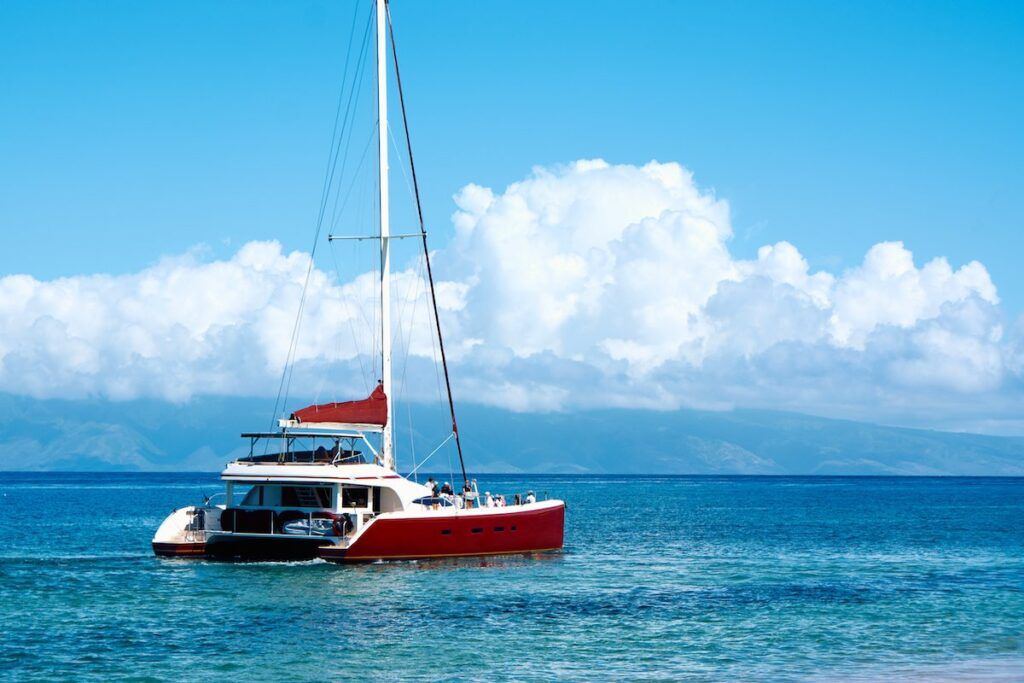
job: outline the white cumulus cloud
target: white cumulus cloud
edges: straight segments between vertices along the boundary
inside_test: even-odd
[[[918,265],[904,243],[886,242],[871,246],[861,264],[844,272],[813,271],[796,246],[785,241],[761,247],[753,259],[737,259],[728,250],[732,232],[728,202],[697,185],[691,173],[678,164],[615,165],[591,160],[537,170],[501,191],[469,184],[456,195],[455,237],[435,254],[443,321],[448,332],[456,384],[462,397],[519,410],[588,407],[772,407],[864,418],[955,427],[1016,421],[1022,382],[1021,324],[1007,325],[1000,312],[997,291],[982,263],[952,264],[943,257]],[[163,260],[139,273],[121,276],[89,275],[44,281],[20,274],[0,278],[0,391],[42,395],[157,396],[181,401],[195,394],[274,394],[287,355],[296,308],[309,265],[308,253],[283,253],[278,243],[247,243],[230,260],[208,261],[198,252]],[[340,395],[357,396],[374,378],[374,274],[368,273],[343,281],[322,268],[313,268],[296,356],[299,392],[321,391],[331,368]],[[404,351],[409,348],[411,375],[434,357],[420,267],[414,263],[396,273],[396,307],[404,324],[396,339],[405,376]],[[408,396],[423,394],[426,386],[408,380]]]
[[[570,388],[561,405],[637,405],[653,407],[757,405],[884,419],[888,416],[973,420],[988,409],[1012,419],[1020,372],[1009,367],[1015,357],[1004,336],[996,289],[983,265],[974,261],[955,267],[942,257],[917,266],[909,249],[899,241],[875,244],[858,266],[841,273],[813,272],[795,245],[783,242],[759,248],[756,259],[736,259],[728,249],[732,233],[728,203],[695,184],[692,174],[678,164],[611,165],[601,161],[583,161],[556,168],[540,169],[501,192],[469,185],[456,198],[457,238],[446,251],[461,279],[474,282],[459,317],[465,329],[481,339],[479,372],[490,379],[495,362],[504,365],[509,383],[550,399],[552,389]],[[508,390],[509,406],[519,407],[523,393]]]

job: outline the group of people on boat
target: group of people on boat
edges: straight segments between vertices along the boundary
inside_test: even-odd
[[[490,491],[485,491],[482,497],[479,492],[476,479],[472,479],[466,482],[461,492],[456,493],[450,483],[446,481],[440,484],[430,476],[425,485],[430,489],[434,500],[443,501],[461,509],[471,509],[475,507],[493,508],[498,507],[506,507],[509,503],[504,494],[498,494],[492,495]],[[514,494],[511,505],[517,505],[536,502],[536,494],[532,491],[528,491],[524,497],[519,493]],[[438,507],[443,503],[437,502],[433,507]]]

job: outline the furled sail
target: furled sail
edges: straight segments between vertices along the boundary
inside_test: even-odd
[[[378,385],[367,399],[344,402],[312,405],[294,412],[291,419],[303,424],[324,423],[370,424],[384,426],[387,422],[387,397],[381,384]]]

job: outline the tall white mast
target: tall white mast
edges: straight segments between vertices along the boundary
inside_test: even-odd
[[[387,13],[386,0],[376,0],[377,73],[378,121],[380,242],[381,250],[381,306],[383,389],[387,397],[387,422],[383,431],[382,455],[384,468],[394,469],[393,436],[392,347],[390,299],[389,209],[388,158],[387,73],[387,52],[386,47],[387,25]]]

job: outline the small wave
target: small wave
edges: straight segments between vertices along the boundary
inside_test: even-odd
[[[75,554],[19,555],[0,555],[0,563],[15,563],[46,564],[71,561],[96,562],[115,561],[134,561],[151,557],[150,553],[127,554],[119,553],[115,554]]]
[[[954,661],[939,664],[931,663],[908,664],[888,667],[876,666],[861,670],[840,672],[829,672],[816,675],[807,679],[808,683],[815,683],[840,679],[857,683],[890,683],[894,681],[940,683],[1004,683],[1021,681],[1024,677],[1024,658],[1012,658],[998,657],[990,659],[975,659]]]

